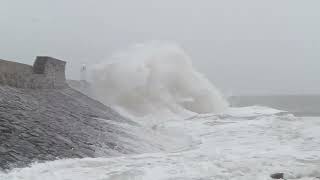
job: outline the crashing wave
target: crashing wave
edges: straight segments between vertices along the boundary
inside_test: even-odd
[[[153,115],[169,114],[174,115],[186,113],[211,113],[220,112],[226,109],[228,104],[220,93],[210,82],[207,78],[206,78],[193,67],[190,57],[185,53],[183,49],[174,44],[152,42],[147,44],[140,44],[130,48],[128,51],[115,54],[107,61],[95,66],[92,73],[93,81],[93,85],[97,98],[104,103],[117,109],[122,112],[124,111],[134,116],[140,117],[152,114]]]

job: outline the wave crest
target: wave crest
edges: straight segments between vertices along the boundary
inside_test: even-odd
[[[141,44],[130,47],[127,51],[115,54],[107,61],[93,67],[93,88],[98,99],[108,105],[125,111],[134,116],[144,116],[150,114],[158,114],[163,113],[178,114],[187,112],[204,113],[220,112],[228,106],[227,102],[216,88],[201,74],[193,67],[190,57],[185,53],[183,49],[174,44],[164,43],[154,43]]]

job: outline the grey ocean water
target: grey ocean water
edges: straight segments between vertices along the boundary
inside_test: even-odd
[[[234,96],[229,99],[231,106],[238,107],[252,106],[253,105],[266,106],[278,109],[287,111],[294,114],[296,116],[320,116],[320,95],[263,95],[259,96]]]

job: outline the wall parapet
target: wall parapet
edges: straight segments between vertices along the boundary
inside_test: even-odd
[[[65,74],[65,70],[66,62],[51,57],[45,56],[38,56],[34,62],[33,66],[25,64],[10,61],[2,60],[0,58],[0,85],[6,85],[18,88],[39,89],[54,89],[67,87],[66,79]]]

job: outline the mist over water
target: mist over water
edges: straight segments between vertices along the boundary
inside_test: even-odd
[[[93,82],[93,88],[99,100],[108,105],[137,117],[145,116],[150,114],[157,115],[163,114],[175,115],[193,113],[206,113],[221,112],[227,108],[228,104],[219,91],[213,86],[209,80],[200,73],[193,67],[191,59],[182,48],[177,45],[172,43],[156,42],[149,42],[151,43],[139,44],[131,47],[125,51],[115,54],[109,59],[94,67],[92,72]]]

